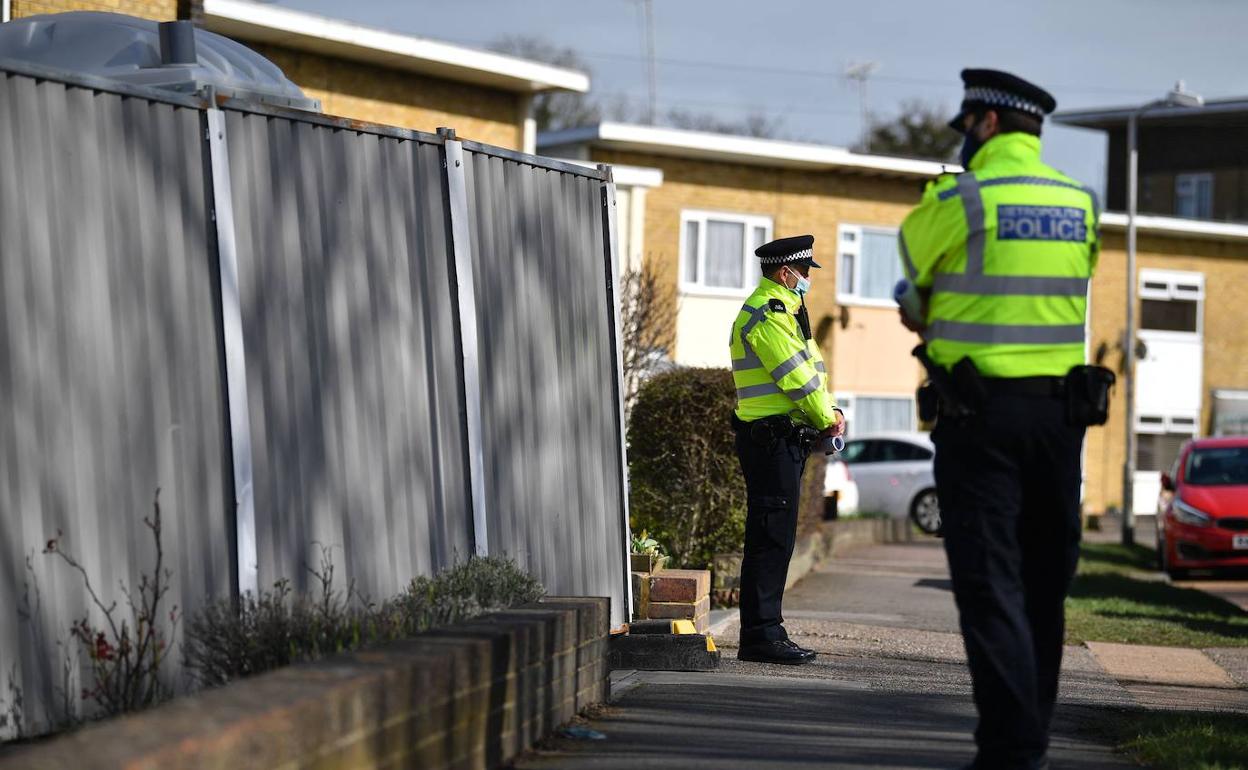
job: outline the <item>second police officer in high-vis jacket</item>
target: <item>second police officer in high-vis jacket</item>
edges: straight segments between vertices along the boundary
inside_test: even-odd
[[[740,585],[741,636],[738,656],[741,660],[795,665],[811,662],[816,654],[790,641],[783,626],[781,607],[788,567],[795,544],[801,476],[809,453],[822,442],[843,433],[844,421],[827,388],[827,372],[817,343],[812,338],[804,297],[811,287],[810,270],[820,266],[813,260],[813,235],[777,239],[756,249],[763,275],[758,287],[745,302],[731,329],[730,348],[738,406],[733,417],[737,451],[746,481],[748,510]]]
[[[1010,74],[989,70],[964,70],[965,96],[952,128],[964,134],[963,173],[943,176],[927,186],[920,205],[904,220],[899,241],[903,269],[923,300],[916,317],[902,316],[907,327],[923,334],[928,370],[939,396],[935,467],[945,545],[979,713],[975,768],[1045,768],[1048,736],[1057,691],[1064,632],[1064,600],[1076,568],[1080,536],[1081,447],[1086,426],[1104,421],[1112,373],[1084,365],[1087,294],[1099,249],[1097,200],[1091,189],[1040,161],[1042,118],[1056,109],[1055,99],[1043,89]]]

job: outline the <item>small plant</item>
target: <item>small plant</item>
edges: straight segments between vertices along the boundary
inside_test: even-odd
[[[658,557],[663,555],[663,550],[661,545],[657,541],[650,537],[647,531],[643,530],[639,535],[633,535],[631,539],[631,553],[636,554]]]
[[[322,546],[319,568],[307,568],[319,585],[314,595],[294,595],[287,580],[278,580],[271,590],[243,596],[237,607],[227,600],[211,603],[187,621],[184,648],[186,666],[200,685],[213,686],[287,665],[415,634],[491,611],[537,600],[545,593],[540,583],[509,560],[487,557],[473,558],[434,577],[415,577],[403,592],[378,606],[348,587],[345,595],[333,587],[334,571],[329,549]]]
[[[162,681],[161,668],[169,652],[171,639],[179,622],[179,613],[176,605],[166,612],[162,606],[169,589],[171,573],[164,565],[161,512],[158,488],[154,501],[152,518],[144,517],[143,522],[151,534],[155,545],[156,561],[151,573],[142,573],[137,594],[122,586],[128,612],[119,612],[117,602],[105,603],[96,590],[82,564],[62,546],[63,532],[47,541],[43,552],[58,558],[79,573],[92,603],[105,619],[103,625],[96,625],[87,617],[80,618],[71,626],[71,636],[89,662],[89,682],[81,689],[81,700],[93,702],[103,715],[112,716],[149,707],[172,696],[172,692]],[[166,635],[165,620],[171,630]]]

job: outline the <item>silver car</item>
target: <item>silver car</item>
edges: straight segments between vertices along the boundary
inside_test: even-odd
[[[864,513],[881,512],[898,519],[910,518],[925,533],[936,534],[940,527],[940,513],[933,473],[934,448],[928,434],[917,433],[885,433],[856,436],[848,441],[838,458],[847,464],[858,487],[858,510]]]

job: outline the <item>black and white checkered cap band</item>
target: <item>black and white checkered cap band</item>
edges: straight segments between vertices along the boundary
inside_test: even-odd
[[[813,259],[813,249],[807,249],[787,255],[760,258],[760,264],[766,265],[773,264],[782,264],[800,261],[806,259]]]
[[[964,101],[971,102],[980,102],[992,106],[996,106],[1026,112],[1044,118],[1044,110],[1038,105],[1010,92],[986,87],[969,87],[965,90]]]

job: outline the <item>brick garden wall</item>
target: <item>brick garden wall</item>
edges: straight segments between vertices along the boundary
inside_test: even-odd
[[[605,701],[608,693],[609,600],[602,598],[549,598],[536,603],[386,645],[279,670],[177,700],[142,713],[100,723],[46,742],[0,752],[0,770],[91,770],[107,768],[134,770],[176,770],[184,768],[492,768],[506,763],[588,706]]]

